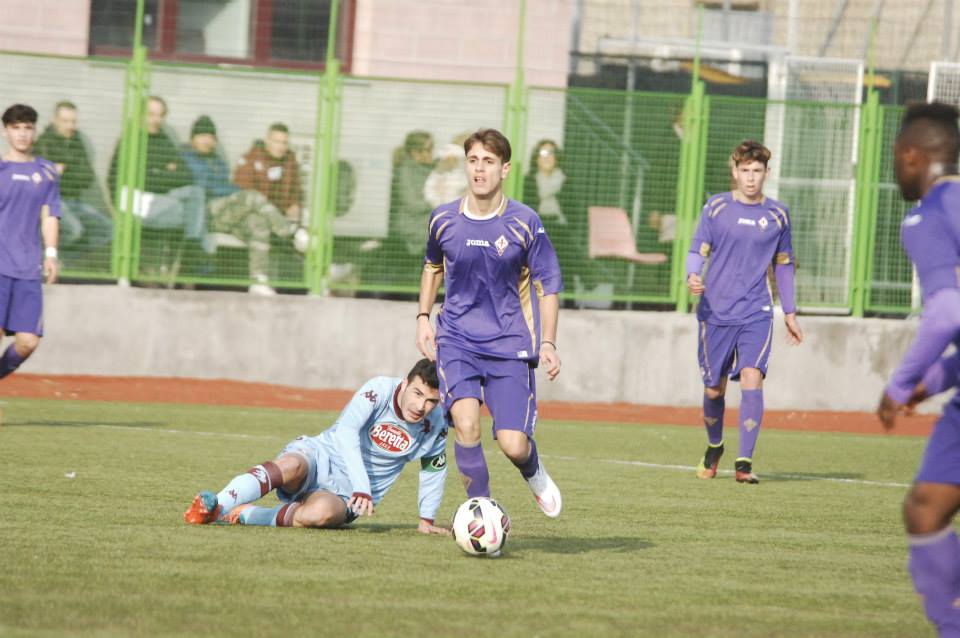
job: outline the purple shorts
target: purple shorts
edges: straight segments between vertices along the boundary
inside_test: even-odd
[[[475,398],[486,404],[493,417],[493,428],[494,438],[498,430],[513,430],[525,432],[528,437],[533,437],[536,423],[537,411],[536,401],[535,370],[527,361],[492,358],[469,352],[449,344],[438,344],[437,357],[438,374],[440,378],[440,392],[445,411],[448,415],[452,406],[458,399]]]
[[[724,376],[728,375],[733,381],[738,381],[742,368],[757,368],[765,378],[772,339],[773,325],[772,318],[768,317],[745,324],[722,326],[700,321],[698,333],[698,357],[701,374],[705,387],[718,387]]]
[[[0,327],[8,334],[20,332],[42,336],[43,332],[42,317],[43,305],[41,280],[21,279],[0,275]]]
[[[960,485],[960,407],[952,401],[945,407],[943,414],[936,424],[927,444],[915,481],[935,483]]]

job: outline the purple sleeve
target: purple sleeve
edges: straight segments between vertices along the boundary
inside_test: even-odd
[[[539,220],[534,221],[533,236],[527,258],[527,262],[531,272],[532,279],[540,281],[544,295],[556,294],[564,290],[558,258],[550,240]]]
[[[694,272],[699,273],[705,259],[708,258],[712,249],[712,233],[711,220],[708,205],[705,205],[701,213],[700,220],[694,233],[688,254],[687,265],[687,274]],[[695,255],[700,257],[700,264],[695,270],[691,270],[691,261],[690,256]]]
[[[956,336],[960,326],[960,289],[946,288],[933,293],[926,300],[919,328],[913,343],[892,375],[886,391],[890,398],[901,404],[906,403],[917,384],[940,357],[947,346]]]
[[[793,264],[779,264],[775,266],[775,276],[782,308],[785,314],[790,314],[796,312],[795,287],[795,270]]]
[[[941,358],[933,364],[923,377],[922,382],[925,388],[927,396],[932,396],[941,393],[958,385],[958,374],[960,374],[960,352],[956,352],[950,356]]]
[[[48,207],[49,216],[53,217],[60,218],[62,213],[61,208],[61,201],[59,185],[59,176],[55,172],[54,178],[49,180],[44,199],[44,205]]]
[[[438,215],[438,211],[434,210],[430,215],[428,229],[428,236],[424,263],[439,266],[443,266],[443,253],[440,245],[438,228],[442,225],[442,221],[437,219],[442,215]]]
[[[693,273],[700,274],[705,260],[703,256],[696,252],[688,252],[686,259],[686,273],[688,276]]]

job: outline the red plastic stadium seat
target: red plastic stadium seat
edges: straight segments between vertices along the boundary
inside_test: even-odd
[[[634,241],[635,234],[625,210],[617,207],[590,206],[588,210],[589,230],[589,258],[608,257],[615,257],[625,259],[642,264],[661,264],[667,261],[667,255],[662,253],[641,253],[637,251]]]

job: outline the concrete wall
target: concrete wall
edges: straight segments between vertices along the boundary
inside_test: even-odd
[[[357,0],[353,54],[353,73],[357,75],[440,80],[508,83],[513,81],[515,70],[519,3],[514,0],[496,0],[475,4],[444,0]],[[570,35],[573,5],[569,0],[528,0],[524,51],[527,83],[533,86],[566,87]]]
[[[0,0],[0,49],[25,52],[81,56],[87,55],[90,17],[90,0]]]
[[[45,342],[23,370],[31,373],[200,377],[242,380],[316,388],[353,388],[375,374],[403,374],[419,356],[414,345],[415,303],[283,295],[269,300],[239,293],[174,291],[98,286],[59,285],[46,288],[46,333]],[[540,398],[550,400],[699,406],[701,389],[696,360],[696,323],[694,317],[672,313],[581,311],[562,311],[558,341],[564,367],[559,379],[551,384],[539,375]],[[782,323],[778,320],[765,400],[770,409],[873,410],[888,376],[915,333],[915,321],[801,317],[807,340],[798,348],[786,346]],[[730,406],[738,403],[739,391],[730,392]]]

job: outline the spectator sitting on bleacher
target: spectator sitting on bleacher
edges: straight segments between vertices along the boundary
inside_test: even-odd
[[[203,189],[193,184],[193,178],[191,172],[170,136],[163,130],[167,109],[165,101],[158,96],[151,96],[147,103],[146,125],[147,129],[146,169],[144,191],[141,201],[134,203],[134,214],[140,216],[144,227],[152,229],[182,229],[186,238],[199,244],[206,234],[206,217]],[[112,193],[116,192],[120,143],[118,143],[112,158],[108,181]]]
[[[113,223],[110,215],[101,210],[107,210],[100,190],[97,186],[88,143],[77,127],[77,107],[70,101],[61,101],[56,104],[52,121],[38,138],[34,148],[36,153],[53,163],[60,176],[61,209],[62,213],[60,228],[61,248],[70,247],[92,249],[107,245],[113,237]],[[92,202],[101,205],[99,210]]]
[[[262,194],[291,220],[301,222],[303,194],[300,173],[300,167],[295,154],[289,147],[289,128],[283,123],[274,123],[269,127],[265,140],[256,140],[249,151],[238,162],[234,177],[234,183],[240,188],[246,190],[256,190]]]
[[[230,234],[244,241],[248,246],[250,278],[255,282],[248,289],[253,294],[270,295],[277,294],[269,285],[268,269],[271,233],[284,238],[294,237],[300,229],[297,222],[287,217],[260,192],[253,190],[242,190],[231,182],[228,164],[217,151],[216,127],[209,116],[202,115],[192,124],[190,144],[183,152],[183,156],[193,175],[194,183],[203,188],[210,216],[209,225],[212,232]],[[298,248],[305,247],[305,240],[301,238],[295,244]],[[306,231],[302,229],[298,235],[304,236]]]

